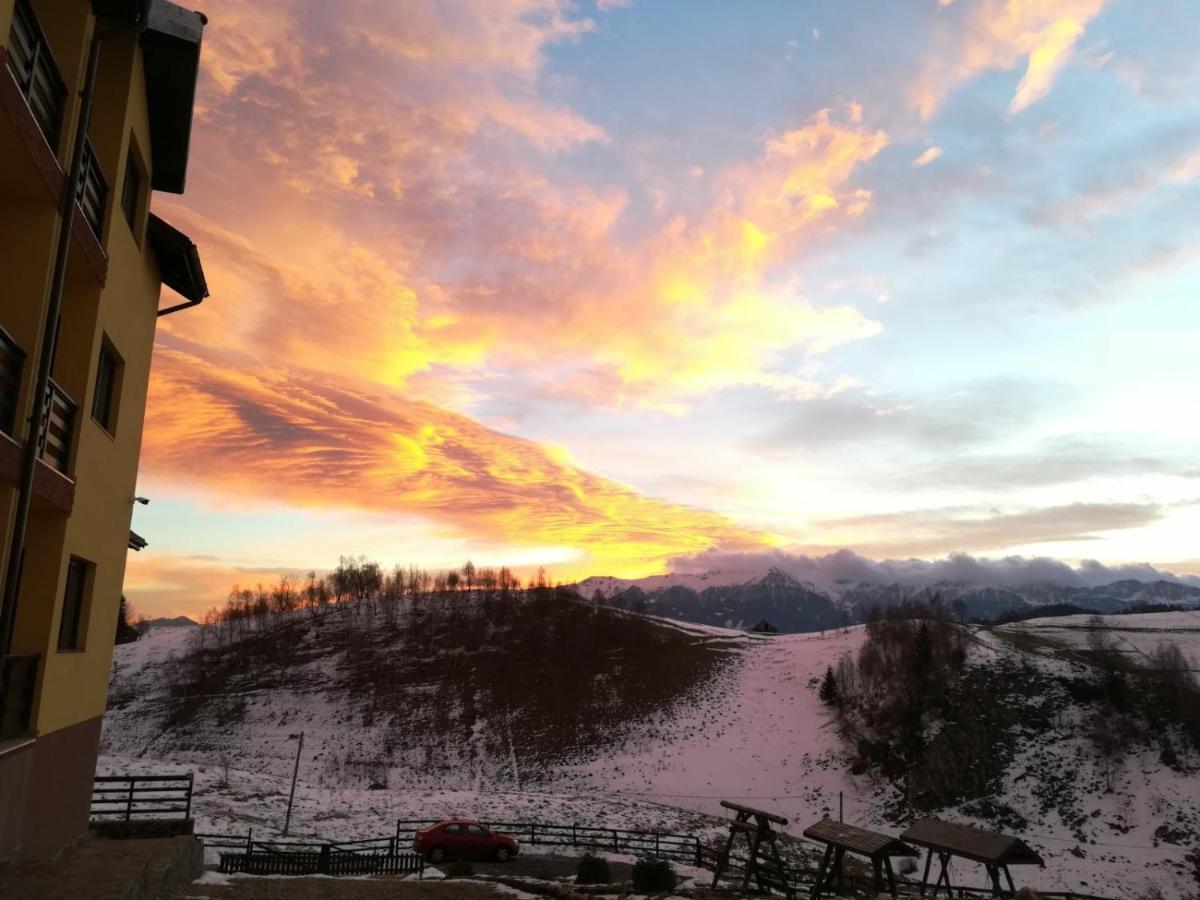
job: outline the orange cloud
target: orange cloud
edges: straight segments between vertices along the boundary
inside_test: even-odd
[[[1091,21],[1104,8],[1105,0],[982,0],[977,3],[952,5],[943,2],[943,15],[952,17],[953,25],[944,29],[940,47],[930,55],[931,60],[922,71],[912,89],[912,99],[923,119],[930,119],[955,88],[987,70],[1009,70],[1024,64],[1025,70],[1008,107],[1009,114],[1019,113],[1046,95]]]
[[[143,448],[143,468],[152,475],[196,483],[222,491],[297,505],[405,512],[487,544],[568,548],[576,552],[580,570],[599,567],[616,572],[649,572],[667,555],[718,546],[765,546],[773,539],[715,514],[646,497],[632,488],[579,469],[564,451],[493,431],[462,415],[382,389],[294,370],[260,369],[228,357],[201,359],[181,342],[169,340],[156,359],[148,425]]]
[[[438,366],[437,400],[470,396],[478,374],[510,367],[588,403],[682,408],[690,399],[714,388],[752,383],[799,393],[820,389],[799,374],[795,357],[873,334],[879,327],[851,307],[817,308],[774,271],[830,229],[852,222],[870,207],[870,193],[852,184],[855,171],[887,145],[887,136],[864,126],[854,107],[843,123],[824,110],[797,128],[766,138],[760,159],[713,176],[710,212],[694,219],[669,216],[657,232],[632,244],[615,234],[629,200],[623,190],[545,174],[544,155],[607,139],[601,128],[541,96],[540,77],[546,46],[587,33],[594,25],[557,0],[474,2],[451,18],[435,3],[348,2],[334,10],[296,0],[263,11],[258,4],[226,0],[212,8],[195,177],[187,202],[211,266],[227,267],[223,296],[239,296],[238,329],[253,324],[256,338],[283,344],[290,359],[333,360],[369,380],[421,390],[412,378]],[[329,353],[331,317],[356,334],[334,339],[354,354]],[[538,322],[537,341],[527,339],[530,321]]]
[[[413,3],[212,0],[189,193],[163,210],[201,246],[213,298],[197,310],[162,322],[144,443],[144,470],[155,477],[299,505],[404,513],[493,546],[563,548],[578,561],[578,572],[649,573],[667,556],[714,547],[764,546],[774,539],[709,512],[652,498],[578,467],[559,450],[494,431],[450,408],[472,409],[488,385],[508,377],[577,404],[682,409],[697,396],[732,385],[758,385],[788,395],[816,396],[836,389],[815,383],[804,358],[880,328],[851,306],[823,307],[808,301],[788,272],[832,230],[854,227],[873,201],[856,176],[889,142],[854,106],[842,116],[827,110],[763,139],[757,158],[704,175],[709,197],[690,218],[665,212],[634,238],[620,228],[630,203],[625,191],[555,169],[551,160],[572,148],[609,139],[601,128],[549,95],[541,74],[549,45],[577,39],[594,26],[565,0],[477,0],[450,14],[441,3]]]

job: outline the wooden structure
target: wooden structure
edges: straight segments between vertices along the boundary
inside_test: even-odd
[[[767,893],[773,888],[780,891],[791,900],[795,899],[795,891],[791,886],[787,868],[780,855],[777,843],[778,834],[772,826],[777,825],[784,827],[789,823],[786,818],[769,812],[727,801],[721,801],[721,806],[735,812],[735,819],[730,824],[729,837],[717,860],[712,884],[714,889],[729,869],[733,851],[739,835],[745,837],[748,847],[741,888],[744,893],[753,879],[759,889]]]
[[[811,895],[812,900],[819,900],[823,891],[833,889],[836,880],[839,891],[844,888],[842,859],[847,851],[871,859],[873,873],[873,886],[876,892],[884,891],[883,877],[886,873],[888,891],[893,897],[897,896],[896,878],[890,861],[893,856],[919,856],[918,851],[892,836],[826,818],[802,832],[805,837],[824,844],[826,849]]]
[[[920,891],[924,895],[935,854],[940,862],[940,870],[934,885],[933,897],[937,897],[943,883],[949,898],[953,891],[949,871],[949,860],[955,856],[983,864],[991,883],[992,896],[1014,895],[1016,890],[1009,869],[1013,865],[1044,865],[1043,859],[1019,838],[934,818],[927,818],[916,822],[901,835],[902,840],[925,848],[928,852]],[[1001,873],[1007,883],[1007,889],[1001,885]]]

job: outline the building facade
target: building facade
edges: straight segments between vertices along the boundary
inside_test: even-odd
[[[197,304],[208,294],[193,242],[149,211],[152,191],[183,193],[204,16],[160,0],[0,0],[0,373],[0,573],[9,572],[13,546],[22,547],[15,593],[0,614],[0,858],[48,859],[85,833],[127,550],[156,322],[161,315]],[[56,279],[63,215],[81,119],[87,122],[63,279]],[[50,383],[39,397],[38,367],[44,344],[51,347]],[[22,457],[28,441],[37,458],[31,481],[23,476]],[[30,497],[26,528],[19,528],[21,493]],[[57,290],[59,316],[52,315]]]

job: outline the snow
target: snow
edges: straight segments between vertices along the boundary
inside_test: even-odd
[[[336,711],[303,686],[249,695],[250,724],[207,746],[156,746],[152,756],[137,755],[151,743],[159,668],[183,651],[191,629],[162,629],[116,651],[117,692],[137,696],[106,718],[101,773],[195,771],[198,832],[253,832],[265,839],[277,834],[284,816],[294,745],[286,736],[303,727],[305,746],[292,821],[292,837],[353,839],[391,834],[398,819],[435,820],[453,815],[493,821],[561,823],[686,833],[713,840],[723,832],[728,814],[719,806],[722,798],[764,807],[788,817],[792,835],[842,807],[847,821],[890,833],[903,830],[881,816],[892,787],[849,772],[846,749],[815,689],[826,668],[862,645],[863,627],[812,634],[760,636],[662,619],[664,624],[710,640],[735,657],[721,680],[701,695],[650,722],[614,749],[521,774],[518,791],[514,782],[515,760],[493,770],[476,764],[464,785],[433,784],[416,762],[391,761],[385,790],[366,790],[325,773],[316,759],[340,749],[371,752],[371,737],[352,738]],[[1003,800],[1029,820],[1025,837],[1047,860],[1046,870],[1013,870],[1041,888],[1112,894],[1115,885],[1134,892],[1152,881],[1170,894],[1189,885],[1178,864],[1187,848],[1160,843],[1153,832],[1164,819],[1185,819],[1200,798],[1200,779],[1165,769],[1151,753],[1128,761],[1112,794],[1103,793],[1096,763],[1082,741],[1045,742],[1023,750],[1010,772]],[[1200,612],[1105,617],[1136,652],[1148,652],[1164,635],[1178,640],[1192,659],[1200,649]],[[1085,824],[1064,822],[1056,809],[1039,812],[1038,789],[1053,772],[1069,772],[1084,789],[1078,801]],[[1086,641],[1086,616],[1025,621],[1002,629],[1035,633],[1071,643]],[[980,630],[981,660],[1013,650],[985,630]],[[982,871],[960,862],[954,876],[982,884]],[[1049,657],[1035,659],[1049,671],[1081,664]],[[987,824],[950,810],[945,818]],[[489,727],[483,718],[475,721],[475,735]],[[228,784],[221,758],[228,758]]]
[[[1168,641],[1177,644],[1185,657],[1193,661],[1193,669],[1200,668],[1195,662],[1200,658],[1200,610],[1099,616],[1120,651],[1135,657],[1144,657],[1154,652],[1161,642]],[[1073,648],[1087,648],[1088,637],[1093,631],[1091,614],[1070,616],[1032,619],[1002,626],[1000,630],[1016,633],[1025,633],[1060,642]]]

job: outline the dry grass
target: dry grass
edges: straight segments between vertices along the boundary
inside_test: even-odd
[[[500,598],[431,598],[417,602],[347,605],[320,619],[294,618],[265,639],[248,640],[189,654],[178,666],[170,691],[173,707],[165,725],[181,732],[181,740],[203,742],[205,735],[239,727],[238,698],[284,686],[326,696],[329,705],[345,711],[345,728],[373,728],[379,739],[370,758],[360,760],[329,756],[321,773],[329,783],[365,785],[382,776],[391,760],[405,758],[425,772],[456,771],[461,764],[438,747],[472,747],[484,757],[530,771],[589,756],[648,722],[663,718],[685,697],[706,689],[729,657],[704,638],[642,618],[590,605],[553,592]],[[316,680],[307,664],[320,661],[331,675]],[[482,743],[473,726],[482,719],[489,724]],[[437,745],[423,737],[436,734]]]

